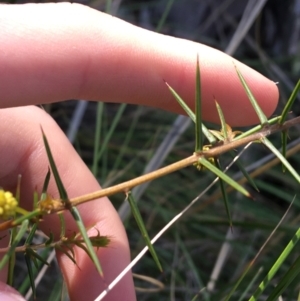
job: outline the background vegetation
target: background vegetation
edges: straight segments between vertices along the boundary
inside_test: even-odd
[[[253,268],[231,300],[247,300],[293,235],[299,226],[299,184],[287,173],[282,173],[282,168],[263,146],[252,146],[252,150],[245,153],[241,160],[249,172],[253,172],[260,194],[246,185],[255,197],[255,202],[232,191],[229,197],[234,227],[233,234],[229,228],[224,204],[216,186],[203,197],[154,245],[165,272],[160,273],[150,255],[146,255],[133,269],[134,273],[145,275],[157,279],[165,285],[159,292],[151,292],[152,284],[136,279],[136,286],[143,287],[145,291],[138,292],[138,300],[192,300],[205,286],[208,290],[200,293],[197,300],[219,300],[228,292],[283,216],[295,195],[295,201],[279,229],[267,245]],[[110,11],[119,17],[139,26],[166,34],[201,42],[226,52],[279,83],[281,95],[278,113],[282,109],[299,77],[300,63],[300,22],[300,0],[289,1],[272,0],[266,1],[210,0],[200,1],[192,0],[114,1],[96,0],[82,2],[97,9]],[[176,161],[191,154],[194,148],[194,128],[187,118],[149,108],[126,105],[87,103],[76,99],[64,103],[47,105],[46,109],[62,127],[82,157],[94,172],[103,188],[135,177],[145,172]],[[207,187],[214,177],[209,173],[199,172],[194,168],[187,168],[134,190],[134,195],[137,200],[150,237],[154,236],[162,227]],[[135,222],[124,203],[124,195],[111,196],[111,200],[123,219],[128,235],[133,258],[143,247],[144,243]],[[53,260],[50,268],[41,274],[41,283],[37,288],[38,299],[59,300],[61,278],[53,285],[53,274],[60,273]],[[27,269],[20,259],[17,263],[19,271],[15,286],[25,295],[30,284],[26,279]],[[282,296],[282,300],[297,300],[300,288],[297,278]],[[299,255],[299,245],[279,271],[271,285],[275,284]],[[289,149],[295,149],[299,143],[299,129],[295,127],[289,131]],[[94,149],[97,138],[103,148],[99,160],[94,160]],[[298,172],[300,169],[300,157],[296,153],[288,158]],[[293,108],[293,115],[300,115],[299,97]],[[242,178],[242,174],[233,168],[229,174],[236,179]],[[257,274],[257,280],[243,298],[243,293]],[[101,126],[99,136],[95,138],[97,119]],[[265,300],[272,288],[270,286],[260,300]],[[279,136],[272,139],[275,145],[280,145]],[[230,162],[230,158],[225,158],[224,162]],[[54,294],[49,297],[49,290]],[[48,254],[41,254],[47,258]]]

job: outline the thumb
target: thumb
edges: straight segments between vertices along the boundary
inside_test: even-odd
[[[3,301],[25,301],[25,299],[14,289],[8,285],[2,282],[0,282],[0,300]]]

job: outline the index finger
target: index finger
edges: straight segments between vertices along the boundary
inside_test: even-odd
[[[1,42],[2,48],[0,55],[0,76],[1,106],[6,107],[58,101],[74,98],[115,102],[123,102],[151,106],[179,113],[183,113],[162,80],[167,81],[191,107],[193,107],[196,57],[199,53],[201,69],[203,112],[206,121],[218,122],[213,96],[217,99],[223,110],[227,121],[231,126],[252,124],[259,121],[239,81],[233,65],[234,61],[246,79],[252,91],[266,115],[271,115],[277,105],[278,93],[276,85],[258,73],[221,52],[200,44],[185,40],[164,36],[134,26],[116,18],[77,4],[57,4],[1,6],[0,14]]]

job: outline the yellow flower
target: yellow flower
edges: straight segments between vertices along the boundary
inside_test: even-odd
[[[18,203],[16,199],[11,192],[0,189],[0,218],[5,220],[11,218],[9,217],[13,217],[15,214]]]

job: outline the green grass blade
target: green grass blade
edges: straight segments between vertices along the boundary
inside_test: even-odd
[[[72,215],[75,220],[80,232],[83,239],[86,245],[87,251],[88,249],[88,254],[92,260],[98,271],[101,276],[103,276],[103,272],[101,267],[100,262],[94,249],[91,241],[89,237],[88,236],[87,232],[80,215],[78,210],[76,207],[72,207],[70,210],[70,211]]]
[[[93,159],[92,172],[95,177],[97,177],[98,171],[98,160],[97,155],[99,151],[99,147],[101,138],[101,131],[103,116],[104,103],[102,102],[98,102],[97,104],[96,123],[95,135],[94,142],[94,150]]]
[[[119,169],[119,166],[122,161],[123,158],[130,141],[132,140],[134,131],[141,116],[142,110],[143,112],[143,107],[139,106],[138,106],[135,114],[134,115],[133,119],[130,124],[130,127],[126,134],[126,137],[123,142],[117,157],[114,161],[114,164],[111,170],[111,171],[115,171]]]
[[[46,136],[42,128],[41,127],[44,144],[48,158],[51,169],[58,189],[61,200],[67,203],[69,202],[67,193],[62,182],[57,169],[51,150]]]
[[[150,239],[145,226],[138,208],[134,199],[131,193],[132,192],[128,192],[127,197],[129,203],[134,217],[136,221],[141,233],[143,237],[155,262],[161,272],[162,272],[162,267],[159,261],[158,257],[152,244],[151,243]]]
[[[200,72],[199,59],[199,55],[197,55],[196,74],[196,80],[195,101],[195,112],[196,116],[195,129],[195,136],[196,134],[195,141],[195,152],[199,152],[202,151],[203,147],[202,128],[202,115],[201,94],[201,85]]]
[[[190,271],[193,275],[196,287],[204,289],[203,291],[201,295],[201,300],[209,301],[210,299],[208,292],[203,288],[205,288],[205,286],[200,276],[200,274],[197,268],[197,264],[194,261],[185,244],[179,236],[177,231],[176,233],[176,237],[180,248],[181,248],[182,252],[186,259],[187,265],[189,267]]]
[[[266,301],[278,300],[279,296],[286,290],[289,285],[300,273],[300,256],[298,256],[298,257],[294,263],[293,264],[288,270],[279,282],[275,288],[275,290],[274,288]]]
[[[275,262],[270,270],[257,289],[254,293],[249,300],[250,301],[254,301],[258,300],[259,295],[260,296],[271,281],[280,267],[281,267],[287,257],[291,252],[300,239],[300,228],[299,228],[293,237]]]
[[[219,184],[220,182],[220,187],[223,198],[224,203],[227,215],[229,222],[230,227],[232,228],[233,224],[232,223],[232,218],[230,213],[229,204],[228,195],[225,188],[225,184],[223,180],[220,177]],[[219,160],[215,160],[216,167],[221,171],[221,168]]]
[[[195,124],[196,122],[196,117],[194,113],[184,101],[170,85],[166,82],[165,83],[176,100],[186,113],[191,119]],[[215,138],[204,125],[203,123],[202,125],[202,131],[205,136],[211,144],[217,143]]]
[[[284,158],[286,158],[287,144],[287,136],[288,138],[287,130],[286,132],[285,130],[281,132],[281,136],[282,148],[282,154]],[[284,165],[282,165],[283,172],[285,172],[285,170],[286,170]]]
[[[169,13],[173,5],[175,0],[168,0],[167,5],[166,3],[166,8],[164,10],[162,17],[161,17],[157,26],[155,30],[156,32],[160,32],[163,26],[164,25],[168,15],[169,15]]]
[[[127,104],[122,103],[124,104],[121,104],[115,116],[109,129],[109,130],[105,136],[103,143],[101,144],[101,148],[98,153],[96,158],[98,162],[107,147],[107,145],[118,123],[127,105]],[[99,139],[98,137],[95,139]]]
[[[253,286],[256,282],[261,273],[262,273],[263,269],[264,268],[260,267],[257,272],[251,280],[247,286],[243,291],[238,301],[242,301],[246,299],[246,297]],[[247,274],[245,273],[244,272],[242,276],[244,276]],[[241,277],[241,280],[245,278]],[[240,282],[241,281],[238,281],[238,285]],[[247,270],[248,272],[248,269]]]
[[[300,87],[300,79],[299,79],[291,95],[282,112],[280,120],[279,119],[279,124],[281,124],[282,125],[285,121],[290,110],[296,98],[298,93],[299,93]]]
[[[235,65],[236,71],[237,73],[241,82],[248,97],[256,113],[259,118],[261,125],[265,125],[268,124],[268,120],[263,111],[262,111],[255,98],[247,84],[244,78],[241,73]]]
[[[216,167],[211,163],[203,157],[200,157],[198,161],[198,163],[199,163],[208,169],[231,186],[238,191],[247,197],[251,197],[251,196],[248,191],[235,181],[232,179],[227,175]]]
[[[0,262],[0,270],[3,268],[10,258],[12,254],[13,254],[16,247],[17,247],[24,235],[27,230],[29,222],[28,220],[24,220],[22,223],[18,232],[10,247],[8,252],[6,253],[5,254]]]
[[[215,100],[216,107],[217,109],[221,124],[222,131],[224,138],[225,142],[228,138],[227,131],[227,126],[223,112],[217,101]]]
[[[286,168],[298,182],[299,184],[300,182],[300,177],[299,175],[286,159],[283,156],[278,150],[267,138],[263,138],[262,140],[261,138],[262,143],[268,147],[273,153],[282,163]]]

